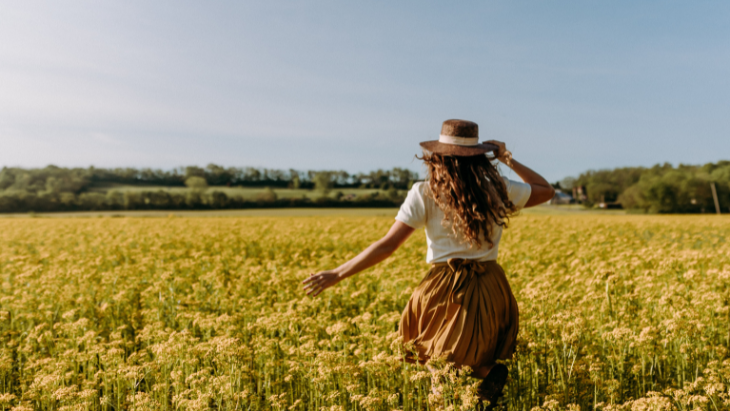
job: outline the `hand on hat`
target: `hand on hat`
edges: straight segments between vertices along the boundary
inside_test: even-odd
[[[498,146],[498,150],[495,154],[498,160],[506,165],[511,166],[512,153],[506,149],[506,143],[494,140],[490,140],[485,142],[491,144]]]

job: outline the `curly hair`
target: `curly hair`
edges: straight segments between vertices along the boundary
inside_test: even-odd
[[[507,227],[509,216],[516,211],[516,207],[509,198],[506,185],[492,161],[486,155],[466,156],[446,156],[433,153],[425,153],[422,158],[428,169],[428,194],[445,214],[442,224],[447,225],[450,221],[452,231],[458,237],[460,233],[471,247],[481,247],[483,239],[489,243],[490,248],[494,246],[491,237],[495,226]]]

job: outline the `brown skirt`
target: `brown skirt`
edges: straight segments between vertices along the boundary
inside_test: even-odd
[[[399,329],[404,342],[412,342],[418,355],[417,360],[422,363],[429,359],[442,357],[458,366],[467,365],[473,369],[475,377],[483,377],[497,359],[510,359],[514,353],[518,331],[518,307],[503,270],[496,261],[479,262],[474,260],[451,259],[446,263],[433,264],[427,275],[413,293],[402,315]]]

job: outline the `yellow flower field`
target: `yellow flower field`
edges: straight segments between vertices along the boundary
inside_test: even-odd
[[[70,410],[175,409],[198,410],[376,410],[475,409],[474,380],[437,361],[442,395],[431,395],[431,376],[424,368],[405,363],[397,332],[401,312],[411,292],[425,273],[425,235],[421,230],[386,262],[342,283],[315,299],[304,296],[300,283],[309,273],[338,265],[386,232],[393,219],[378,217],[256,218],[168,218],[0,219],[0,410]],[[729,410],[730,404],[730,221],[727,217],[627,216],[521,216],[514,219],[500,246],[500,257],[520,307],[519,351],[509,365],[511,376],[503,404],[508,410]]]

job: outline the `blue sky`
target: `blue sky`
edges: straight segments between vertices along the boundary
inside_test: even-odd
[[[187,1],[109,1],[39,2],[0,2],[0,166],[123,166],[167,168],[190,164],[309,169],[342,169],[352,172],[395,167],[421,168],[413,156],[419,153],[418,141],[437,138],[442,120],[460,118],[478,122],[482,138],[504,140],[517,158],[554,181],[586,170],[668,162],[696,164],[730,158],[730,2],[655,1],[390,2],[294,1],[197,2]]]

